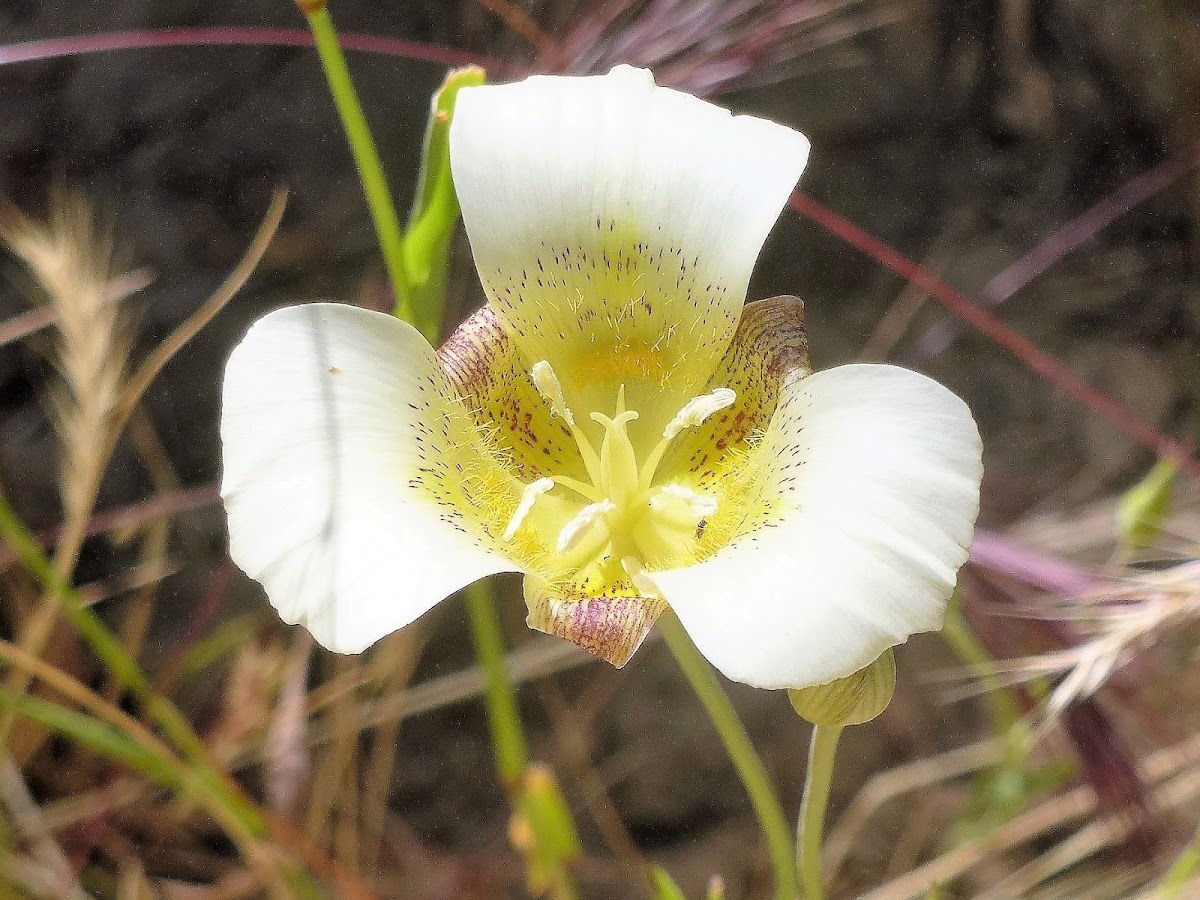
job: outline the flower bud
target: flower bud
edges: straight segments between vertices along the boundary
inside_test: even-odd
[[[816,725],[834,727],[863,724],[877,717],[888,705],[894,692],[896,673],[893,651],[890,647],[871,664],[850,675],[826,684],[788,691],[789,700],[797,713],[803,718]]]

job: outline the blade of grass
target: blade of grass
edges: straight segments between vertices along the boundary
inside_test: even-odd
[[[120,431],[133,413],[142,396],[165,365],[185,345],[227,305],[253,274],[275,235],[281,222],[287,201],[287,190],[279,189],[274,192],[266,213],[249,247],[236,267],[212,295],[162,342],[138,368],[127,384],[120,401],[116,431]]]
[[[164,760],[173,759],[173,751],[139,721],[123,711],[111,701],[95,693],[62,670],[6,641],[0,641],[0,660],[12,667],[21,669],[85,711],[95,720],[124,732],[128,738],[139,744],[145,752],[153,754]]]
[[[1160,886],[1161,900],[1169,900],[1182,896],[1181,892],[1200,869],[1200,828],[1192,841],[1175,860],[1164,877]]]
[[[58,733],[121,764],[129,769],[166,786],[181,787],[179,772],[171,763],[133,739],[124,731],[90,716],[31,695],[17,693],[0,685],[0,705],[12,709],[19,715],[37,722]]]
[[[358,880],[332,862],[283,821],[262,812],[227,775],[213,765],[206,747],[177,708],[166,698],[154,692],[144,672],[56,570],[14,514],[6,499],[0,494],[0,537],[13,548],[22,564],[46,591],[58,594],[67,618],[119,682],[136,698],[145,713],[182,754],[187,763],[189,784],[249,861],[259,866],[267,878],[285,891],[298,889],[296,879],[304,879],[303,873],[292,871],[285,887],[279,863],[261,845],[262,839],[272,837],[316,872],[336,883],[340,896],[365,899],[373,896]],[[307,893],[316,889],[309,884],[302,889]]]
[[[130,434],[157,493],[176,492],[181,486],[178,477],[151,419],[142,405],[138,404],[130,421]],[[130,654],[136,658],[141,655],[157,600],[158,582],[156,578],[138,587],[126,603],[119,636]],[[172,526],[171,520],[166,517],[152,521],[141,533],[141,565],[151,570],[165,571],[168,564]],[[116,696],[120,687],[114,682],[109,683],[110,696]]]
[[[154,497],[125,506],[111,509],[94,514],[88,521],[84,530],[84,536],[88,537],[111,531],[133,530],[151,520],[197,509],[219,502],[219,491],[216,485],[204,485]],[[63,533],[62,528],[52,528],[37,532],[33,537],[43,549],[53,549]],[[11,548],[6,545],[0,545],[0,568],[12,563],[16,558]]]
[[[526,12],[507,0],[476,0],[479,4],[495,14],[514,32],[522,37],[541,55],[546,55],[554,49],[554,42]]]
[[[283,872],[274,857],[258,839],[265,836],[252,833],[234,811],[212,794],[210,782],[200,770],[152,750],[132,738],[126,730],[49,701],[0,686],[0,705],[120,764],[144,777],[177,791],[182,797],[194,800],[204,806],[226,832],[248,861],[255,865],[273,887],[273,896],[284,897],[296,896],[295,890],[304,879],[298,871]],[[304,896],[319,896],[310,885],[302,888]]]
[[[0,324],[0,347],[27,337],[54,323],[59,318],[59,310],[52,305],[47,305],[12,317]],[[148,270],[139,270],[117,278],[113,282],[112,302],[117,302],[149,285],[153,279]]]
[[[1133,178],[1061,227],[1034,248],[990,280],[982,291],[990,305],[999,305],[1117,219],[1162,191],[1200,165],[1200,142]]]
[[[252,805],[209,761],[205,747],[181,713],[165,698],[153,692],[147,678],[119,641],[87,606],[65,578],[34,542],[4,497],[0,494],[0,535],[14,550],[25,569],[40,583],[47,594],[56,597],[67,619],[120,684],[134,695],[151,718],[186,756],[207,788],[217,797],[244,834],[260,838],[265,832],[265,824]],[[20,648],[31,656],[37,655],[23,646]]]
[[[970,562],[974,565],[1020,580],[1043,591],[1058,594],[1080,594],[1096,588],[1102,580],[1085,569],[1057,556],[1050,555],[1002,534],[977,528],[970,551]]]
[[[688,900],[684,894],[665,869],[656,865],[650,865],[649,872],[655,894],[656,900]]]
[[[7,756],[0,760],[0,802],[6,810],[10,822],[23,834],[33,856],[38,859],[49,878],[56,882],[54,894],[68,900],[89,900],[80,886],[71,863],[46,822],[41,808],[34,799],[24,778],[11,758]]]
[[[465,590],[464,594],[477,658],[486,677],[484,694],[491,729],[497,771],[506,787],[512,789],[518,785],[530,761],[527,742],[520,726],[515,691],[507,673],[504,644],[499,618],[488,585],[478,582]]]

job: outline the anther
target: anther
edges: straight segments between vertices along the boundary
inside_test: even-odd
[[[575,426],[575,420],[572,412],[566,404],[564,394],[560,383],[549,361],[543,360],[534,364],[531,370],[531,377],[538,392],[550,408],[552,413],[565,420],[568,425]]]
[[[732,405],[736,398],[736,393],[728,388],[718,388],[710,393],[696,397],[689,401],[667,425],[663,433],[664,439],[670,440],[687,428],[698,426],[715,413]]]
[[[604,515],[617,507],[611,501],[606,500],[599,502],[587,505],[578,513],[562,528],[557,541],[556,552],[560,554],[566,553],[577,546],[588,529]]]
[[[576,425],[574,415],[566,403],[562,387],[549,361],[543,360],[534,364],[530,371],[531,377],[539,394],[550,408],[552,415],[562,418],[568,426],[578,446],[589,476],[595,484],[599,476],[599,459],[586,437]]]
[[[506,528],[502,540],[507,541],[513,538],[532,509],[538,498],[553,488],[556,482],[549,478],[540,478],[526,486],[518,505],[511,518]]]
[[[696,520],[712,517],[719,507],[716,498],[677,484],[669,484],[664,486],[650,498],[649,504],[653,512],[669,514],[677,503],[683,502],[689,515]]]
[[[649,489],[658,466],[674,438],[685,429],[698,426],[715,413],[732,405],[736,399],[736,393],[728,388],[718,388],[710,393],[696,397],[687,402],[683,407],[665,427],[662,438],[648,456],[639,473],[639,485],[642,490]]]

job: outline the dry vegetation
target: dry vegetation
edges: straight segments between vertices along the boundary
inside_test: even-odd
[[[31,463],[0,468],[5,494],[0,551],[0,739],[0,897],[204,898],[324,896],[454,898],[523,896],[528,835],[491,774],[480,672],[464,649],[459,607],[447,606],[360,657],[335,658],[279,623],[194,519],[216,501],[214,485],[182,475],[171,451],[183,442],[213,447],[213,434],[163,432],[191,426],[187,410],[168,427],[147,411],[146,394],[172,357],[221,311],[265,257],[304,258],[303,226],[280,227],[283,199],[278,197],[227,280],[165,337],[137,338],[150,276],[121,262],[121,231],[77,198],[53,200],[43,218],[0,207],[0,233],[10,253],[9,283],[33,304],[0,325],[0,350],[38,374],[24,402],[54,435],[55,451],[38,461],[59,486],[57,501],[23,489]],[[974,393],[997,473],[984,485],[986,526],[962,582],[961,608],[945,638],[917,641],[900,656],[902,687],[887,714],[846,736],[824,854],[832,896],[872,898],[1143,898],[1172,895],[1200,898],[1200,481],[1185,473],[1171,481],[1171,507],[1133,542],[1116,525],[1123,492],[1153,461],[1109,428],[1073,461],[1079,438],[1044,428],[1047,417],[1098,419],[1071,404],[1037,411],[1028,446]],[[557,774],[579,825],[585,851],[571,865],[584,898],[648,896],[647,862],[663,864],[695,898],[719,875],[730,898],[769,896],[769,873],[753,820],[707,723],[651,641],[627,672],[611,672],[564,643],[524,632],[516,599],[508,607],[511,661],[535,755]],[[700,92],[783,84],[811,70],[817,50],[834,48],[834,65],[863,66],[878,35],[912,18],[960,37],[970,29],[950,3],[787,3],[768,0],[518,4],[489,0],[460,13],[465,42],[474,49],[525,55],[552,69],[585,72],[623,60],[659,66],[678,83]],[[1180,106],[1167,108],[1159,156],[1186,227],[1051,268],[1068,250],[1094,240],[1105,217],[1047,221],[1026,231],[1047,254],[1011,272],[1001,302],[1050,268],[1046,292],[1093,293],[1094,306],[1039,320],[1036,336],[1072,365],[1086,326],[1108,315],[1099,294],[1115,291],[1118,322],[1133,279],[1183,279],[1179,302],[1194,307],[1197,221],[1196,125]],[[1012,1],[961,5],[995,14],[966,50],[950,40],[939,63],[949,103],[983,104],[1006,130],[1034,129],[1044,143],[1070,124],[1027,117],[1073,84],[1044,45],[1032,40],[1038,4]],[[951,346],[963,323],[931,315],[926,291],[863,279],[878,303],[858,308],[858,347],[867,358],[923,359],[971,391],[973,361],[927,349]],[[1150,324],[1118,325],[1134,382],[1112,391],[1153,429],[1194,436],[1200,326],[1192,319],[1165,376],[1137,367],[1162,349]],[[734,694],[790,808],[798,801],[805,732],[781,700]],[[1143,15],[1160,17],[1181,97],[1195,101],[1200,80],[1200,21],[1182,4],[1143,3]],[[918,255],[938,272],[980,256],[983,195]],[[995,61],[1002,89],[954,93],[951,74],[973,53]],[[1115,176],[1076,197],[1081,208],[1123,213]],[[1167,244],[1181,262],[1166,276],[1147,262]],[[111,485],[131,468],[142,474],[139,498]],[[1055,198],[1042,194],[1019,212],[1032,220]],[[996,406],[1020,406],[1021,381]],[[24,432],[9,426],[0,443],[16,445]],[[215,384],[223,360],[212,357],[206,378]],[[1076,21],[1068,3],[1041,5]],[[1172,404],[1146,393],[1165,383]],[[972,290],[969,266],[954,273]]]

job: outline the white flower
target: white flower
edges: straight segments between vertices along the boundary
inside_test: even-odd
[[[451,131],[451,166],[487,303],[436,353],[412,327],[385,315],[328,303],[284,308],[260,320],[234,352],[226,373],[222,427],[231,553],[290,623],[303,623],[328,648],[353,653],[411,622],[453,591],[494,572],[523,572],[530,625],[567,638],[621,666],[667,605],[673,609],[701,651],[730,678],[770,689],[823,683],[858,670],[914,632],[937,629],[971,537],[981,477],[979,437],[969,411],[954,395],[924,376],[889,366],[851,365],[811,375],[799,300],[786,298],[743,304],[756,255],[806,163],[805,137],[768,121],[729,113],[685,94],[655,86],[649,72],[622,67],[601,78],[534,77],[518,84],[463,90]]]

